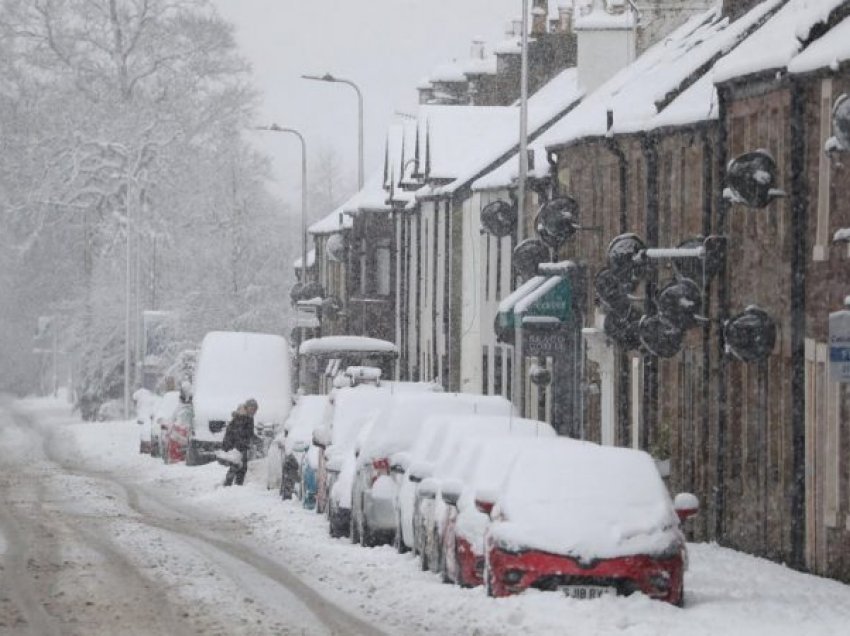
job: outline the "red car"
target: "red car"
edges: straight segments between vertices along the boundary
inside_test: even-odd
[[[162,454],[164,462],[168,464],[178,462],[185,461],[189,437],[192,428],[193,412],[191,403],[180,402],[175,410],[173,415],[167,422],[167,427],[163,432],[163,443]]]
[[[561,592],[571,598],[588,599],[610,594],[627,595],[636,592],[680,606],[684,597],[683,575],[687,562],[685,542],[679,522],[697,512],[698,504],[694,495],[679,495],[675,509],[653,459],[645,452],[560,438],[522,451],[516,458],[495,501],[477,495],[476,506],[492,518],[487,532],[485,577],[489,596],[505,596],[521,592],[530,587]]]

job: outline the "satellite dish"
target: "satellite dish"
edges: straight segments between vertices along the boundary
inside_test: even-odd
[[[310,281],[303,285],[301,292],[301,297],[297,300],[309,300],[317,297],[322,298],[326,297],[324,289],[318,282]]]
[[[657,304],[658,310],[663,317],[682,330],[690,329],[698,324],[698,315],[702,310],[702,295],[700,287],[692,280],[687,278],[682,278],[666,284],[657,295]]]
[[[726,180],[727,190],[724,194],[728,199],[752,208],[764,208],[774,199],[785,194],[780,190],[776,189],[777,175],[776,163],[770,154],[765,150],[757,150],[739,156],[730,162],[727,171]]]
[[[341,300],[336,295],[331,295],[324,299],[322,303],[322,311],[324,315],[331,319],[336,319],[343,310],[343,305]]]
[[[578,223],[578,216],[579,208],[578,204],[573,198],[564,196],[555,198],[544,203],[540,208],[537,214],[535,226],[540,239],[548,246],[557,250],[563,243],[574,235],[580,227]]]
[[[638,329],[640,318],[640,313],[631,306],[626,313],[622,314],[610,313],[606,315],[603,326],[604,332],[621,347],[626,351],[638,349],[641,343]]]
[[[846,151],[850,151],[850,99],[845,92],[837,98],[832,111],[832,125],[833,137],[830,141],[834,140],[834,146],[839,150]]]
[[[529,370],[529,378],[531,382],[537,386],[548,386],[552,380],[552,373],[548,368],[534,364]]]
[[[293,304],[302,299],[303,297],[303,291],[304,285],[300,282],[296,282],[293,286],[290,292],[290,299]]]
[[[520,243],[514,248],[513,255],[513,268],[516,273],[524,277],[535,275],[540,264],[550,259],[550,252],[540,239],[526,239]]]
[[[774,348],[777,328],[774,320],[761,308],[754,306],[749,306],[741,313],[728,320],[725,324],[723,332],[727,350],[739,359],[745,362],[757,361],[766,358]]]
[[[684,331],[661,314],[641,317],[639,328],[640,341],[650,354],[663,358],[669,358],[674,356],[681,350]]]
[[[517,216],[517,211],[515,206],[503,200],[498,200],[488,203],[481,211],[481,223],[485,230],[490,234],[497,237],[504,237],[510,235],[514,230],[516,226]]]
[[[594,283],[598,299],[608,313],[626,314],[632,306],[627,294],[631,291],[631,282],[625,282],[613,274],[610,269],[605,268],[599,271],[595,277]]]
[[[347,247],[345,238],[341,233],[337,233],[331,235],[328,239],[325,246],[325,252],[329,259],[334,262],[344,262],[346,249]]]
[[[614,275],[627,281],[635,281],[643,277],[645,273],[646,266],[640,262],[640,254],[646,249],[646,245],[636,234],[626,233],[615,237],[608,246],[607,257],[610,270]]]

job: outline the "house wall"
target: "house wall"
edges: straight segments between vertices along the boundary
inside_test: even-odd
[[[850,393],[847,386],[828,381],[827,314],[840,308],[850,280],[850,266],[846,246],[831,244],[832,233],[850,222],[846,165],[841,159],[824,156],[823,145],[830,132],[828,118],[836,96],[849,88],[847,72],[802,78],[797,89],[788,81],[767,80],[730,90],[726,123],[729,133],[729,157],[760,147],[770,149],[779,167],[779,186],[791,195],[773,202],[764,210],[751,210],[732,205],[729,212],[729,278],[733,311],[755,301],[777,320],[779,338],[774,352],[763,366],[730,361],[727,391],[730,403],[726,525],[726,540],[735,547],[778,559],[793,558],[791,496],[794,475],[793,452],[794,402],[791,379],[794,370],[792,354],[793,305],[790,292],[795,276],[805,284],[803,424],[805,428],[804,471],[805,500],[804,565],[813,571],[850,581],[850,533],[847,521],[850,504],[848,438],[850,434]],[[804,272],[792,272],[794,241],[792,207],[796,202],[805,225]],[[793,149],[793,91],[798,89],[804,108],[800,124],[804,148]],[[794,187],[792,167],[795,153],[802,156],[803,176],[799,194]]]

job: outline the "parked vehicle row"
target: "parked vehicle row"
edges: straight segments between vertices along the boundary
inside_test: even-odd
[[[559,437],[548,423],[519,418],[510,403],[500,398],[443,393],[405,392],[404,383],[396,383],[393,394],[371,385],[334,390],[330,396],[324,424],[313,431],[313,446],[321,448],[319,501],[325,501],[330,533],[367,546],[391,542],[399,552],[414,551],[422,568],[437,573],[443,581],[467,587],[484,585],[490,596],[507,596],[529,588],[558,591],[575,599],[639,593],[678,605],[682,605],[687,554],[680,523],[699,510],[695,496],[681,493],[673,503],[653,459],[642,451],[610,447]]]

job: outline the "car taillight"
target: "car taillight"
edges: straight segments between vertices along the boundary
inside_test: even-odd
[[[371,478],[371,484],[374,484],[379,477],[389,475],[390,467],[389,458],[377,458],[372,461],[373,472]]]

